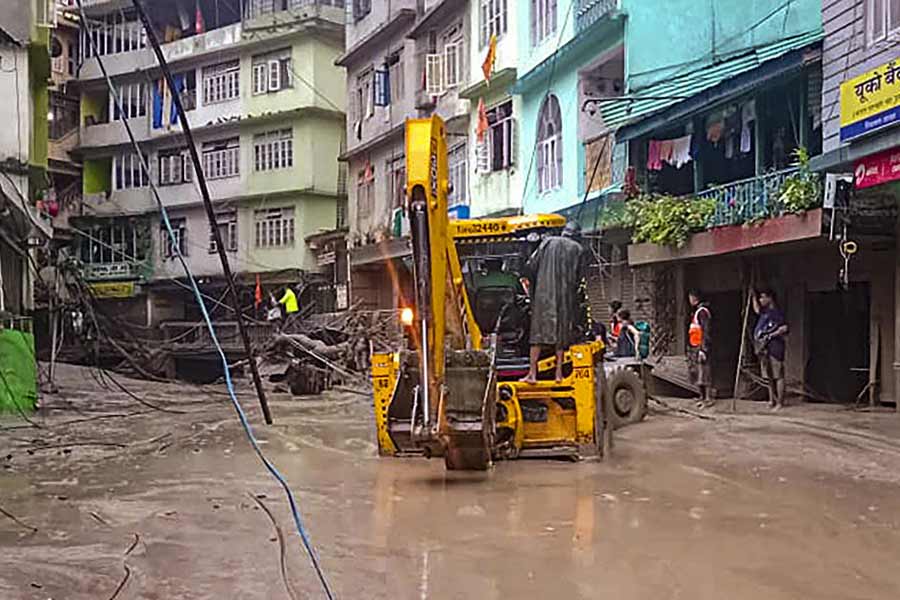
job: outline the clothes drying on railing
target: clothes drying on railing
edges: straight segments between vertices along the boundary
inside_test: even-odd
[[[668,164],[675,168],[680,168],[692,160],[691,146],[692,138],[692,134],[677,138],[664,140],[649,140],[647,169],[650,171],[658,171],[662,169],[664,164]]]
[[[167,128],[178,122],[178,114],[174,99],[166,84],[165,79],[160,79],[153,87],[153,118],[152,125],[154,129],[159,129],[165,126]],[[176,93],[181,94],[184,90],[186,86],[185,74],[177,74],[172,76],[176,89]]]

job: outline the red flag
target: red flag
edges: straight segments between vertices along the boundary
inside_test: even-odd
[[[198,2],[196,5],[195,28],[195,34],[201,34],[205,32],[205,24],[204,20],[203,15]]]
[[[476,131],[477,138],[479,142],[483,141],[489,128],[489,123],[483,98],[479,98],[478,108],[477,106],[478,117]]]
[[[256,276],[255,301],[255,306],[257,310],[262,303],[263,301],[263,295],[259,273]]]

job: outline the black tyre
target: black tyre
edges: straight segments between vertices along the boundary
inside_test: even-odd
[[[647,408],[647,399],[645,389],[639,374],[629,367],[617,367],[607,373],[607,389],[609,393],[610,419],[613,428],[619,428],[626,425],[639,422],[644,418]]]

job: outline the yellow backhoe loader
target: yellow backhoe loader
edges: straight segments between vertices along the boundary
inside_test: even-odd
[[[602,357],[604,349],[602,342],[586,338],[565,351],[563,381],[554,381],[555,357],[541,359],[537,383],[520,382],[528,367],[529,287],[524,264],[545,235],[557,233],[566,222],[560,215],[529,215],[493,219],[449,220],[447,198],[449,190],[445,124],[440,118],[409,120],[406,125],[407,196],[416,302],[401,315],[408,332],[408,345],[394,352],[373,354],[371,368],[379,450],[381,455],[423,454],[427,457],[443,457],[447,469],[486,470],[494,460],[532,456],[571,457],[605,456],[611,448],[611,428]]]

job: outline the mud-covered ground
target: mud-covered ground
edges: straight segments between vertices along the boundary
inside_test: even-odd
[[[892,599],[900,597],[900,416],[807,406],[790,408],[778,415],[752,414],[760,405],[742,403],[736,416],[723,411],[712,420],[661,414],[619,433],[611,462],[523,461],[500,463],[488,474],[446,474],[441,461],[376,458],[370,402],[360,394],[336,393],[313,399],[271,398],[277,425],[262,427],[251,392],[241,392],[265,451],[290,480],[336,597],[343,599],[723,599]],[[89,370],[63,367],[60,393],[47,399],[33,426],[11,416],[0,421],[0,599],[301,599],[324,597],[292,526],[285,497],[254,456],[221,389],[120,380],[143,399],[177,413],[152,410],[115,389],[104,389]],[[279,538],[264,508],[268,508],[284,534],[286,583],[281,571]]]

